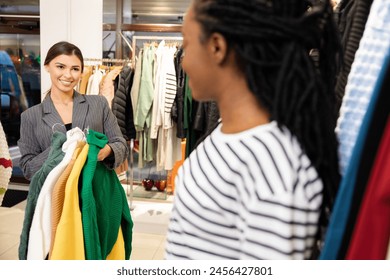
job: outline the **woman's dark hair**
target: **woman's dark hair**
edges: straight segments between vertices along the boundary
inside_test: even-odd
[[[76,46],[70,43],[65,41],[61,41],[53,45],[49,50],[45,59],[44,64],[44,65],[48,65],[53,59],[60,55],[75,55],[80,59],[81,63],[81,69],[83,73],[84,65],[84,61],[82,53],[80,49]]]
[[[237,63],[247,78],[248,85],[262,106],[268,110],[272,120],[276,120],[281,127],[285,126],[297,137],[303,149],[318,172],[324,184],[322,213],[320,221],[321,225],[327,225],[326,212],[332,208],[340,180],[337,152],[335,101],[334,87],[337,67],[339,44],[337,29],[333,21],[332,9],[328,0],[312,2],[303,0],[194,0],[193,5],[195,18],[202,28],[201,42],[208,38],[212,33],[217,32],[225,37],[229,50],[234,50]],[[312,53],[318,54],[314,60]]]

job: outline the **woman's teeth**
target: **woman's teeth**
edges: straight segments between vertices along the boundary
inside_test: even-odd
[[[67,81],[60,80],[60,81],[63,85],[68,86],[72,84],[71,82]]]

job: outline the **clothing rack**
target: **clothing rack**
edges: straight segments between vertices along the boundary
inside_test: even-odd
[[[128,169],[126,171],[126,178],[127,182],[126,191],[126,195],[128,198],[129,206],[130,210],[134,210],[135,206],[133,204],[133,161],[134,163],[133,155],[134,139],[131,139],[131,140],[128,147],[130,151],[130,152],[127,159],[128,159],[129,165]],[[131,62],[133,61],[130,59],[126,59],[104,58],[84,58],[84,62],[91,62],[96,64],[101,63],[119,63],[132,65]],[[88,129],[87,132],[88,134]]]
[[[90,62],[113,63],[120,63],[124,64],[127,63],[131,64],[132,62],[132,60],[130,59],[124,59],[106,58],[84,58],[84,62]]]
[[[136,42],[141,40],[144,41],[151,41],[149,42],[156,41],[163,41],[161,40],[177,42],[179,41],[183,41],[183,37],[177,36],[158,36],[149,35],[140,36],[142,35],[137,35],[132,37],[132,45],[134,59],[136,57]],[[135,59],[132,60],[134,67],[135,61]]]

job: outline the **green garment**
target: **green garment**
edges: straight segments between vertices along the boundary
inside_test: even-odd
[[[118,237],[119,228],[121,225],[125,246],[125,253],[126,259],[130,259],[131,249],[133,224],[128,204],[126,195],[115,171],[107,169],[103,163],[97,160],[97,156],[101,148],[103,148],[108,141],[107,137],[103,134],[90,129],[86,139],[89,146],[88,158],[82,171],[82,180],[80,193],[84,240],[85,254],[87,260],[100,260],[105,259],[110,253]]]
[[[149,162],[153,160],[155,154],[152,140],[150,137],[150,129],[152,116],[154,96],[154,79],[153,75],[154,71],[154,60],[156,48],[153,44],[145,48],[143,52],[142,63],[142,67],[139,90],[136,112],[134,119],[134,124],[138,134],[139,143],[140,147],[139,152],[139,166],[141,169],[144,165],[144,161]]]
[[[153,65],[154,59],[155,47],[150,46],[149,48],[145,48],[143,55],[142,62],[142,66],[141,79],[140,83],[136,113],[134,119],[134,123],[138,131],[142,131],[146,127],[150,127],[151,122],[151,118],[152,108],[154,96],[153,73]]]
[[[67,139],[65,134],[57,131],[53,134],[52,138],[50,151],[47,159],[42,166],[33,176],[30,183],[26,206],[24,219],[23,226],[20,238],[19,251],[19,260],[27,260],[27,254],[30,230],[39,194],[47,176],[55,166],[57,166],[62,160],[65,154],[62,150],[62,145]]]

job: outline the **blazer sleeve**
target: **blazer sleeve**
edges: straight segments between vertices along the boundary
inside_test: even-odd
[[[128,154],[128,150],[127,146],[126,141],[123,136],[118,124],[117,119],[110,108],[109,108],[107,100],[103,99],[104,105],[103,109],[104,119],[104,124],[103,133],[107,136],[108,140],[108,145],[113,149],[113,155],[106,158],[103,162],[109,169],[113,169],[117,167],[124,162]]]
[[[31,122],[31,117],[33,116],[28,115],[28,110],[21,114],[20,138],[18,141],[18,145],[21,155],[22,155],[19,162],[19,166],[20,166],[26,179],[30,180],[33,176],[41,167],[48,157],[50,150],[50,146],[43,151],[40,144],[35,136],[34,132],[35,126]]]

